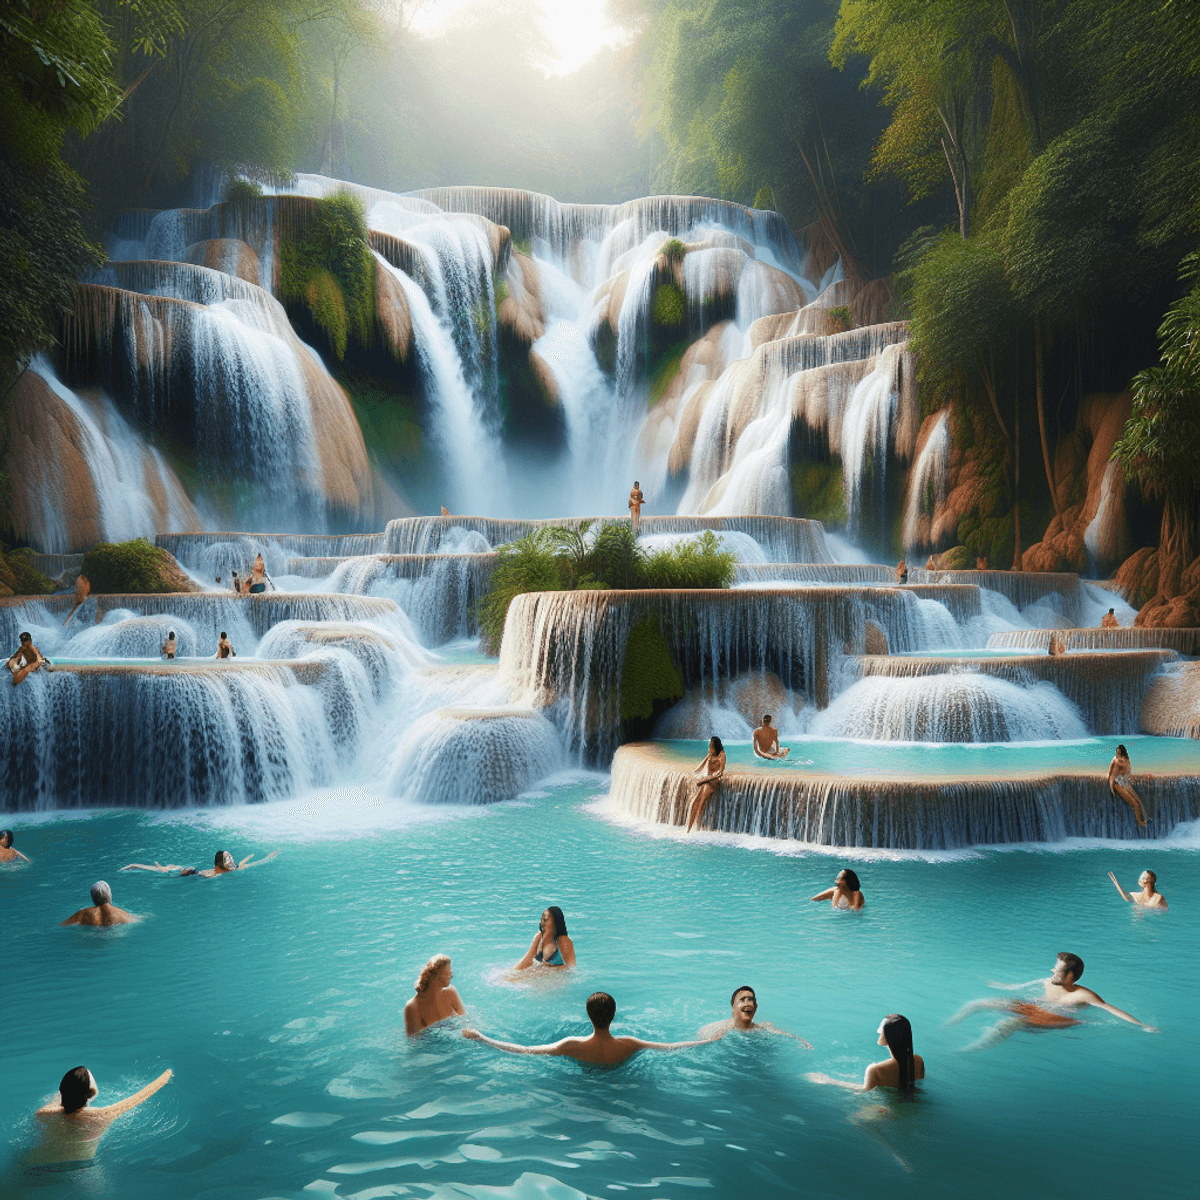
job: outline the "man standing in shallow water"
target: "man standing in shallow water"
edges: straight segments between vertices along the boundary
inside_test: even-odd
[[[697,1034],[698,1039],[713,1040],[723,1037],[730,1032],[764,1032],[792,1038],[811,1050],[811,1044],[798,1036],[779,1029],[769,1023],[756,1023],[754,1019],[758,1006],[754,989],[747,984],[736,988],[731,998],[731,1017],[702,1027]]]
[[[778,739],[778,733],[772,724],[772,717],[765,714],[762,718],[762,725],[753,731],[753,749],[756,757],[772,759],[782,759],[787,757],[790,752],[790,748],[780,747]]]
[[[471,1028],[462,1030],[464,1038],[480,1041],[494,1048],[514,1054],[560,1056],[599,1066],[619,1066],[639,1050],[675,1050],[703,1045],[708,1039],[671,1043],[651,1042],[632,1037],[613,1037],[609,1029],[616,1010],[615,1000],[604,992],[595,992],[586,1001],[587,1014],[593,1025],[591,1037],[581,1038],[568,1037],[552,1044],[529,1046],[495,1040]]]
[[[103,881],[99,881],[90,889],[93,906],[79,910],[60,924],[64,925],[107,926],[137,922],[140,918],[121,909],[113,904],[110,885]]]

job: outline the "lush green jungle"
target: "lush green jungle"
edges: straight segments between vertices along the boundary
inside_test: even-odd
[[[1163,608],[1188,592],[1192,624],[1200,598],[1200,441],[1200,19],[1194,0],[609,0],[605,14],[617,36],[570,73],[555,72],[541,8],[531,0],[449,5],[444,21],[431,25],[439,0],[9,0],[0,10],[0,377],[4,398],[32,356],[54,343],[78,278],[103,260],[98,241],[119,209],[181,205],[230,176],[270,183],[307,170],[396,191],[460,182],[529,189],[567,200],[609,202],[662,193],[709,195],[779,212],[791,228],[841,254],[846,277],[873,286],[878,317],[908,321],[924,416],[950,406],[956,450],[976,465],[958,509],[958,548],[995,566],[1052,569],[1081,562],[1071,526],[1086,487],[1077,436],[1091,418],[1090,396],[1132,393],[1113,451],[1130,490],[1134,547],[1143,547],[1126,580],[1136,603]]]

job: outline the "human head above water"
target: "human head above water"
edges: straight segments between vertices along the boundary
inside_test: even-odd
[[[543,912],[549,916],[554,928],[554,937],[557,938],[567,935],[567,928],[563,911],[559,906],[548,906]]]
[[[861,890],[859,879],[854,871],[848,868],[842,870],[837,877],[838,881],[842,882],[847,889],[852,892],[857,892]]]
[[[59,1089],[60,1099],[63,1110],[68,1113],[78,1111],[84,1107],[97,1093],[94,1079],[86,1066],[79,1066],[67,1072],[62,1078]]]
[[[19,636],[19,641],[22,643],[31,642],[31,634],[28,632],[21,632]]]
[[[615,1015],[616,1008],[615,999],[605,992],[594,992],[588,999],[586,1003],[586,1010],[589,1018],[597,1030],[602,1031],[608,1029]]]
[[[104,881],[99,881],[90,888],[91,899],[94,905],[100,906],[112,903],[112,895],[110,885]]]
[[[444,954],[437,954],[430,958],[420,972],[413,989],[418,995],[426,992],[443,967],[448,967],[451,963],[450,957]]]
[[[766,726],[770,725],[772,721],[772,716],[768,714],[764,714],[762,718],[762,724]]]
[[[0,830],[0,847],[9,848],[13,845],[13,832],[9,829]]]
[[[899,1066],[898,1087],[903,1088],[912,1085],[915,1076],[912,1031],[910,1023],[903,1015],[892,1013],[885,1017],[880,1028],[881,1035]]]
[[[1116,754],[1121,757],[1128,758],[1128,752],[1124,744],[1118,744],[1116,748]]]
[[[230,852],[223,850],[218,850],[214,856],[214,867],[219,869],[224,868],[231,871],[234,867],[234,859]]]
[[[748,985],[742,985],[735,989],[731,997],[731,1006],[736,1004],[738,997],[744,992],[748,992],[752,998],[756,1001],[756,995],[753,988]]]
[[[1058,962],[1062,964],[1064,971],[1071,973],[1074,982],[1078,982],[1084,971],[1084,963],[1080,957],[1070,952],[1059,952],[1056,957]]]

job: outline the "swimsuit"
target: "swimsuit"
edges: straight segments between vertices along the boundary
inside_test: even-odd
[[[833,907],[840,910],[848,910],[852,907],[851,903],[847,897],[840,895],[835,895],[833,902]]]
[[[549,959],[543,959],[541,949],[536,953],[534,961],[540,964],[548,966],[566,966],[556,945],[555,949],[552,955]]]
[[[252,584],[249,590],[251,594],[260,594],[266,592],[266,584],[265,583],[258,583]]]
[[[1028,1026],[1036,1028],[1064,1028],[1080,1024],[1080,1022],[1074,1018],[1048,1010],[1035,1003],[1018,1001],[1011,1004],[1011,1011],[1017,1016]]]

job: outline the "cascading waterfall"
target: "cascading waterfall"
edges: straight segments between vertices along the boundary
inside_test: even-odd
[[[930,524],[930,515],[944,504],[946,497],[946,484],[952,444],[947,410],[942,410],[917,456],[909,475],[902,530],[902,538],[906,551],[910,552],[919,546],[932,545],[934,541]]]

